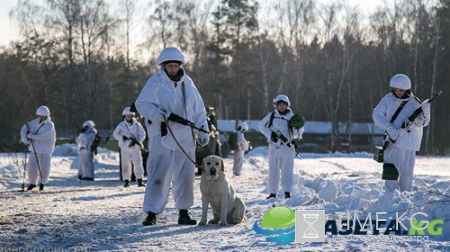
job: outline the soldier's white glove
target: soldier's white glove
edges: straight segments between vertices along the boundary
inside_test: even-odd
[[[203,147],[207,145],[209,142],[210,135],[206,133],[202,132],[199,132],[197,140],[198,144]]]
[[[430,118],[430,104],[429,99],[428,99],[424,101],[421,106],[423,113],[424,117],[428,118],[429,116]]]
[[[118,142],[119,147],[122,147],[124,145],[125,141],[123,139],[119,139]]]
[[[399,135],[399,133],[397,129],[395,129],[391,124],[386,130],[388,135],[390,139],[394,141],[398,139]]]
[[[27,133],[27,139],[35,139],[35,136],[37,135],[29,133],[28,135]]]
[[[168,118],[170,114],[170,112],[166,112],[160,109],[158,109],[158,111],[162,117],[164,119]]]
[[[23,143],[26,144],[28,146],[31,144],[29,140],[27,139],[21,141],[25,142]]]

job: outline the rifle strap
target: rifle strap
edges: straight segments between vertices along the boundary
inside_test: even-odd
[[[136,141],[138,138],[134,136],[132,132],[130,130],[127,124],[127,122],[125,122],[125,125],[128,131],[132,138],[133,137]],[[139,132],[138,133],[139,135]]]
[[[398,116],[401,111],[405,106],[408,101],[403,101],[396,111],[392,117],[390,121],[390,123],[393,123]]]
[[[168,122],[168,120],[164,115],[164,120],[166,124],[170,134],[171,134],[173,139],[180,149],[186,156],[194,165],[194,166],[199,168],[202,169],[202,167],[198,166],[196,162],[193,160],[192,159],[186,152],[176,138],[175,135],[172,130]]]
[[[270,127],[272,126],[275,115],[275,112],[272,112],[269,120],[267,126],[268,128],[272,128]]]
[[[403,101],[397,109],[392,117],[390,121],[390,123],[393,123],[398,116],[401,111],[405,106],[408,101],[408,100],[404,101]],[[388,147],[389,143],[389,141],[385,141],[385,143],[383,145],[383,150],[384,150]],[[384,139],[386,139],[387,135],[386,131],[385,130],[385,135]]]
[[[185,117],[186,118],[188,118],[187,113],[187,103],[186,96],[185,91],[186,93],[185,87],[185,83],[184,80],[181,84],[182,88],[182,93],[184,101]],[[191,130],[192,138],[194,142],[195,145],[195,135],[193,130],[191,126]]]
[[[272,112],[268,122],[266,124],[267,127],[271,129],[273,124],[273,121],[275,117],[275,112]],[[292,127],[289,126],[289,121],[285,119],[280,117],[278,118],[286,120],[286,122],[288,129],[289,136],[291,139],[293,131]]]
[[[42,127],[44,126],[45,122],[43,122],[38,128],[34,134],[37,134]],[[26,124],[28,131],[28,133],[32,133],[29,131],[31,131],[29,127],[28,121]]]

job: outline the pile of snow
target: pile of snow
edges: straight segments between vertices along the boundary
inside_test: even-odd
[[[294,251],[302,250],[315,251],[358,251],[370,249],[375,251],[446,250],[450,244],[450,157],[418,157],[416,161],[414,188],[412,192],[385,193],[381,176],[381,164],[372,160],[372,154],[366,153],[344,154],[340,153],[328,154],[300,153],[300,158],[295,158],[294,188],[291,199],[284,199],[282,189],[278,194],[278,198],[266,200],[268,193],[265,188],[268,171],[267,147],[258,147],[247,154],[241,176],[232,176],[232,158],[224,159],[227,176],[246,205],[246,221],[240,225],[222,227],[210,224],[204,227],[176,225],[178,214],[171,195],[164,212],[158,216],[157,226],[145,227],[140,224],[146,216],[141,210],[145,190],[132,183],[131,188],[123,188],[123,182],[119,180],[119,153],[100,148],[95,160],[95,181],[80,181],[76,179],[78,159],[76,145],[65,144],[57,147],[53,156],[50,181],[45,191],[18,192],[22,184],[24,161],[24,153],[0,153],[0,248],[32,249],[72,249],[141,251],[156,250],[176,251],[181,250],[197,251],[214,250],[257,251],[266,250],[273,251],[283,249]],[[294,210],[324,209],[329,218],[335,218],[338,212],[353,212],[363,217],[378,212],[401,213],[408,217],[415,213],[422,212],[428,215],[427,219],[443,219],[443,234],[432,236],[425,242],[398,241],[386,238],[393,236],[367,236],[368,240],[356,239],[344,240],[328,234],[325,243],[293,243],[280,247],[253,231],[253,224],[261,220],[265,213],[274,205],[288,207]],[[195,200],[189,214],[198,221],[201,215],[201,198],[198,178],[194,184]],[[346,237],[356,238],[355,234]]]
[[[71,144],[66,143],[66,144],[59,145],[55,147],[55,152],[54,150],[53,156],[78,156],[79,153],[77,145]]]

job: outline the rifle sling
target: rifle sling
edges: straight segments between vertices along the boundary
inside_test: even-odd
[[[403,101],[392,117],[390,121],[390,123],[393,123],[398,116],[401,111],[405,106],[408,101]]]
[[[137,142],[138,140],[137,141],[138,138],[133,135],[130,130],[127,124],[127,122],[125,122],[125,125],[128,131],[132,138],[133,137]]]
[[[185,83],[184,81],[181,83],[182,87],[182,93],[184,101],[185,117],[188,118],[187,115],[187,104],[185,90]],[[193,130],[191,126],[191,132],[194,143],[195,145],[195,135]]]
[[[408,101],[407,99],[407,101],[403,101],[395,112],[390,121],[390,123],[393,123],[398,116],[401,111],[405,106]],[[388,147],[389,143],[389,141],[385,141],[385,143],[383,145],[383,150],[384,150]],[[386,139],[387,134],[385,131],[385,138],[383,139]]]

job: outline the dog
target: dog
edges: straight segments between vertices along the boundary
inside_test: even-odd
[[[229,224],[236,224],[241,223],[244,219],[245,209],[245,205],[242,199],[237,196],[233,187],[226,177],[222,158],[214,155],[211,155],[204,158],[202,162],[202,168],[203,170],[200,183],[200,188],[202,195],[202,216],[199,225],[206,225],[207,219],[208,205],[211,205],[214,218],[207,223],[218,224],[222,226]]]

